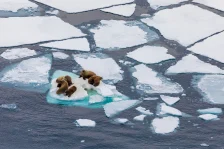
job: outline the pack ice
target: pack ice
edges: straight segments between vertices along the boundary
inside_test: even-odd
[[[34,9],[38,7],[38,5],[35,5],[37,4],[31,2],[28,0],[17,0],[19,1],[11,0],[1,0],[0,3],[0,11],[7,11],[16,12],[21,9]]]
[[[99,25],[89,30],[93,33],[97,48],[98,47],[104,49],[112,49],[110,50],[121,48],[125,48],[143,44],[148,42],[153,41],[159,38],[157,34],[153,31],[148,28],[147,26],[140,22],[136,21],[132,21],[114,20],[101,20]]]
[[[172,75],[170,74],[187,73],[199,73],[204,74],[202,73],[209,74],[224,74],[224,70],[223,70],[216,66],[208,63],[206,63],[198,59],[196,56],[190,54],[184,57],[174,65],[168,68],[168,71],[167,69],[166,74]]]
[[[183,92],[183,90],[181,86],[177,83],[171,81],[167,78],[161,75],[150,68],[143,64],[139,64],[141,65],[134,66],[135,71],[131,75],[137,79],[136,84],[136,88],[141,91],[149,94],[153,94],[170,93],[177,94]]]
[[[73,37],[77,37],[86,36],[79,29],[69,24],[64,22],[60,19],[54,16],[42,16],[40,17],[18,17],[0,18],[0,22],[1,26],[0,30],[1,34],[4,38],[0,38],[0,47],[6,47],[22,45],[27,44],[32,44],[45,41],[55,40],[59,40]],[[60,28],[64,28],[61,31]]]
[[[177,4],[181,2],[188,1],[186,0],[168,0],[170,1],[164,0],[147,0],[150,5],[150,7],[154,8],[152,9],[157,9],[157,8],[171,5]]]
[[[48,90],[49,86],[49,79],[48,81],[49,75],[49,71],[51,68],[52,59],[52,55],[48,54],[40,57],[27,59],[15,64],[10,65],[3,69],[0,73],[0,81],[2,85],[11,86],[15,87],[16,89],[20,89],[33,91],[38,92],[45,92]]]
[[[206,109],[198,109],[197,111],[201,114],[213,114],[218,115],[222,114],[222,109],[220,108],[208,108]]]
[[[8,49],[4,52],[1,54],[1,58],[2,57],[6,59],[11,60],[23,58],[36,55],[38,53],[34,50],[31,50],[27,48],[17,48],[13,49]]]
[[[223,11],[224,11],[224,4],[222,0],[211,0],[213,1],[209,0],[193,0],[193,2],[199,3],[207,6],[210,7]]]
[[[171,9],[168,9],[162,10],[156,13],[153,17],[149,18],[141,19],[143,22],[150,26],[157,28],[165,38],[177,41],[184,46],[188,46],[200,40],[213,34],[221,31],[224,30],[224,18],[214,13],[196,6],[188,4],[189,5],[183,5],[179,7]],[[214,25],[214,19],[216,23]],[[183,16],[188,16],[186,17]]]
[[[89,0],[62,0],[64,1],[58,0],[34,0],[36,1],[57,9],[70,13],[75,13],[87,11],[93,10],[101,8],[104,8],[116,5],[124,4],[133,2],[135,0],[115,0],[111,1],[99,0],[93,0],[95,1]]]
[[[127,17],[131,16],[134,12],[135,10],[136,4],[131,4],[129,5],[121,5],[108,8],[101,9],[101,11],[107,12],[110,13],[119,15]]]
[[[132,52],[130,52],[126,55],[129,57],[137,61],[147,64],[158,63],[162,61],[165,61],[170,59],[174,59],[174,57],[172,55],[168,54],[167,55],[168,49],[164,48],[165,47],[148,46],[144,46],[140,48],[139,48],[136,50]]]

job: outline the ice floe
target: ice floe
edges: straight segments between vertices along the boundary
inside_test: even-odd
[[[123,111],[133,107],[141,103],[141,101],[137,100],[124,100],[122,101],[112,102],[105,105],[104,108],[105,113],[107,117],[112,117],[118,114]]]
[[[7,11],[16,12],[21,9],[25,9],[23,10],[30,9],[35,9],[39,6],[35,4],[36,3],[31,2],[28,0],[17,0],[19,1],[11,0],[1,0],[0,3],[0,11]]]
[[[49,79],[48,81],[49,75],[49,71],[51,68],[52,59],[52,55],[48,54],[43,56],[35,58],[31,58],[12,65],[5,68],[0,72],[0,83],[7,86],[10,85],[18,89],[22,89],[34,91],[39,92],[46,92],[49,87]]]
[[[52,53],[54,58],[61,59],[66,59],[70,56],[62,52],[54,52]]]
[[[42,17],[18,17],[0,18],[1,29],[0,27],[1,36],[5,37],[0,39],[0,47],[5,47],[16,46],[26,44],[32,44],[45,41],[54,40],[59,40],[73,37],[77,37],[86,36],[79,29],[69,24],[64,22],[60,19],[54,16],[50,16],[46,17],[44,16],[40,16]],[[59,30],[62,29],[63,27],[63,30]]]
[[[162,10],[156,13],[155,14],[152,18],[148,18],[142,19],[142,21],[149,25],[158,29],[164,37],[168,39],[177,41],[184,46],[188,46],[200,40],[213,34],[221,31],[224,30],[224,21],[223,17],[216,14],[207,10],[200,8],[200,7],[188,4],[189,5],[185,5],[175,8]],[[215,24],[210,20],[215,20]]]
[[[14,103],[10,104],[2,104],[1,103],[0,108],[7,109],[12,109],[13,110],[17,108],[17,105]]]
[[[120,124],[125,124],[129,122],[129,120],[125,118],[115,118],[113,121],[113,123]]]
[[[200,146],[205,147],[209,147],[209,145],[205,143],[201,143],[203,144],[200,144]]]
[[[148,28],[147,26],[140,22],[136,21],[132,21],[114,20],[102,20],[99,25],[94,28],[90,29],[94,36],[95,41],[98,48],[109,49],[114,49],[125,48],[143,44],[148,42],[153,41],[159,38],[157,34],[153,31]]]
[[[95,127],[96,126],[96,122],[92,120],[86,119],[79,119],[75,121],[76,126],[81,127]]]
[[[158,105],[157,110],[157,115],[168,115],[166,114],[170,115],[177,116],[182,116],[182,112],[175,108],[168,106],[164,103],[162,103]]]
[[[161,75],[150,68],[143,64],[141,64],[134,67],[135,71],[131,74],[137,79],[137,83],[136,87],[137,89],[144,92],[145,93],[151,94],[154,93],[154,94],[161,93],[170,93],[177,94],[183,92],[183,88],[177,83],[171,81],[167,78]]]
[[[204,120],[218,120],[218,116],[213,114],[204,114],[202,115],[201,115],[198,117]]]
[[[108,12],[110,13],[119,15],[127,17],[131,16],[134,12],[135,10],[136,4],[132,4],[128,5],[121,5],[108,8],[102,9],[101,10],[101,11]]]
[[[218,115],[222,114],[222,109],[220,108],[208,108],[206,109],[202,109],[196,110],[201,114],[213,114]]]
[[[207,6],[210,7],[223,11],[224,11],[224,4],[222,0],[211,0],[213,1],[209,0],[193,0],[193,2],[199,3]]]
[[[204,74],[202,73],[209,74],[224,74],[224,70],[223,70],[216,66],[208,63],[206,63],[198,59],[196,56],[190,54],[184,57],[174,65],[168,68],[168,71],[167,69],[166,74],[170,74],[187,73],[199,73]]]
[[[224,54],[223,50],[224,44],[223,40],[224,38],[224,32],[222,32],[220,33],[208,38],[201,42],[197,43],[191,47],[186,50],[188,50],[197,54],[199,54],[210,58],[220,62],[223,63],[224,63]]]
[[[93,1],[89,0],[63,0],[65,1],[57,0],[34,0],[36,1],[60,10],[70,13],[75,13],[87,11],[93,10],[101,8],[104,8],[116,5],[124,4],[133,2],[135,0],[114,0],[112,1],[98,0]]]
[[[86,38],[76,38],[72,39],[69,39],[61,41],[57,41],[48,43],[42,44],[39,46],[53,48],[68,50],[72,50],[85,51],[90,51],[90,49],[88,41]]]
[[[144,121],[144,119],[146,116],[147,115],[142,115],[144,114],[137,116],[133,118],[133,120],[138,121]]]
[[[165,0],[147,0],[150,5],[153,9],[156,9],[163,6],[167,6],[180,3],[181,2],[188,1],[186,0],[167,0],[169,1]]]
[[[166,104],[171,105],[172,105],[179,101],[181,99],[178,97],[174,97],[162,95],[160,95],[161,98]]]
[[[165,134],[169,133],[174,132],[177,127],[179,127],[179,118],[170,116],[166,117],[160,118],[155,118],[152,122],[152,128],[155,133],[161,134]]]
[[[151,113],[150,110],[146,110],[146,108],[140,106],[135,109],[141,113],[141,114],[146,115],[153,115],[152,111]]]
[[[137,61],[148,64],[155,63],[159,63],[159,62],[171,59],[175,59],[172,55],[168,54],[167,55],[168,49],[167,49],[163,47],[149,46],[145,46],[140,48],[139,48],[136,50],[127,54],[127,56]]]
[[[8,49],[4,52],[1,54],[1,58],[2,57],[6,59],[12,60],[16,59],[23,58],[36,55],[38,53],[34,50],[31,50],[27,48],[16,48],[14,49]]]
[[[146,97],[148,98],[143,98],[144,101],[153,101],[158,100],[158,97]]]

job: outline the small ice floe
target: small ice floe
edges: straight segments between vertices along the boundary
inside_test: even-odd
[[[174,65],[168,68],[168,71],[167,69],[166,74],[170,74],[187,73],[197,73],[214,74],[224,74],[224,70],[223,70],[216,66],[208,63],[206,63],[200,60],[195,56],[191,54],[188,55],[184,57]]]
[[[1,103],[0,108],[7,109],[12,109],[13,110],[17,108],[17,105],[13,103],[11,104],[2,104]]]
[[[0,3],[0,11],[6,11],[17,12],[17,11],[22,9],[25,10],[31,9],[35,9],[39,6],[35,4],[36,3],[31,2],[28,0],[17,0],[19,1],[11,0],[1,0]]]
[[[186,0],[168,0],[170,1],[164,0],[147,0],[150,5],[150,7],[153,7],[151,8],[156,9],[160,7],[163,7],[172,5],[177,4],[181,2],[188,1]]]
[[[164,48],[165,47],[148,46],[142,46],[144,47],[139,48],[136,50],[127,54],[127,56],[137,61],[147,64],[157,63],[168,60],[173,59],[175,59],[172,55],[168,54],[167,55],[168,49]]]
[[[118,124],[126,124],[130,121],[128,119],[124,118],[115,118],[114,120],[113,118],[113,123]]]
[[[113,102],[109,103],[104,106],[104,110],[107,117],[112,117],[118,114],[123,111],[131,108],[141,103],[141,101],[137,100],[122,100],[124,101]]]
[[[56,41],[43,44],[39,45],[42,47],[54,48],[58,49],[71,50],[86,51],[90,51],[90,48],[88,40],[85,38],[75,38],[73,39],[69,39],[60,41]]]
[[[186,46],[188,46],[204,38],[212,35],[213,34],[221,31],[224,30],[224,21],[223,17],[207,10],[194,5],[188,4],[175,8],[171,9],[166,9],[156,12],[153,17],[141,19],[142,21],[150,26],[154,27],[159,30],[164,37],[168,39],[178,41],[181,45]],[[216,21],[215,25],[211,20],[216,20]],[[183,17],[183,16],[187,16],[188,17]],[[194,21],[197,20],[197,22]],[[190,12],[188,11],[191,10]]]
[[[92,120],[86,119],[79,119],[75,121],[76,126],[81,127],[95,127],[96,126],[96,122]]]
[[[140,106],[135,109],[141,113],[141,114],[146,115],[153,115],[152,111],[151,113],[150,110],[146,110],[146,108]]]
[[[206,121],[211,120],[218,120],[219,119],[217,115],[211,114],[205,114],[201,115],[198,117],[204,120],[208,120]]]
[[[178,94],[183,92],[183,88],[177,83],[170,81],[171,80],[161,75],[155,71],[143,64],[139,64],[141,65],[134,66],[134,71],[131,75],[137,79],[136,85],[136,89],[145,93],[152,94],[170,93],[174,94]]]
[[[11,60],[23,58],[33,56],[37,54],[35,50],[31,50],[27,48],[17,48],[13,49],[8,49],[4,52],[1,54],[1,58],[2,57],[6,59]]]
[[[93,95],[89,97],[89,103],[92,104],[99,103],[104,101],[104,97],[100,95]]]
[[[83,143],[86,141],[84,140],[79,141],[82,143]]]
[[[70,56],[62,52],[54,52],[52,53],[54,58],[61,59],[66,59]]]
[[[146,116],[147,115],[142,115],[144,114],[137,116],[133,118],[133,120],[138,121],[144,121],[144,119]]]
[[[169,115],[178,116],[182,116],[182,112],[175,108],[168,106],[164,103],[162,103],[158,105],[157,110],[157,115]]]
[[[199,112],[201,114],[212,114],[219,115],[223,113],[221,108],[209,108],[205,109],[200,109],[196,111]]]
[[[222,0],[212,0],[214,1],[206,0],[193,0],[193,2],[199,3],[205,5],[209,7],[223,11],[224,11],[224,4]]]
[[[148,98],[143,98],[144,101],[154,101],[160,99],[157,97],[146,97]]]
[[[167,116],[169,117],[157,118],[156,118],[153,120],[151,126],[152,124],[152,130],[156,133],[161,134],[165,134],[169,133],[174,132],[177,127],[179,127],[179,118],[171,116]]]
[[[114,14],[123,16],[128,17],[129,17],[133,14],[135,10],[136,4],[128,4],[130,5],[126,4],[128,5],[123,5],[115,6],[108,8],[101,9],[101,11],[102,11]]]
[[[179,101],[181,99],[178,97],[174,97],[162,95],[160,95],[161,98],[166,104],[171,105],[172,105]]]
[[[201,143],[203,144],[200,144],[200,146],[205,147],[209,147],[209,145],[205,143]]]

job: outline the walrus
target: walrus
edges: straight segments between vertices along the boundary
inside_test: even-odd
[[[65,95],[69,97],[71,97],[72,94],[77,90],[76,86],[73,85],[71,86],[65,91]]]
[[[78,78],[82,78],[81,77],[85,80],[88,79],[93,76],[96,75],[94,72],[86,70],[82,70],[80,74],[80,77]]]
[[[56,93],[58,94],[62,94],[65,93],[66,90],[68,90],[68,86],[69,88],[68,83],[65,79],[61,79],[61,77],[56,80],[56,81],[59,85],[60,83],[60,86]]]
[[[56,81],[58,84],[59,85],[56,86],[60,88],[62,86],[60,85],[62,84],[58,83],[57,80],[60,81],[58,80],[63,80],[63,79],[67,81],[69,87],[70,86],[73,84],[72,81],[71,77],[67,75],[66,76],[62,77],[64,76],[58,78]]]
[[[99,76],[95,75],[93,76],[88,79],[88,83],[96,87],[97,86],[101,83],[100,82],[103,78]]]

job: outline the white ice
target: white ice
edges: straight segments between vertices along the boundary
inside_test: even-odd
[[[9,11],[16,12],[21,9],[34,9],[38,7],[38,5],[35,5],[37,4],[31,2],[28,0],[0,0],[0,11]]]
[[[133,118],[133,120],[138,121],[144,121],[144,119],[146,116],[147,115],[142,115],[144,114],[137,116]]]
[[[220,108],[208,108],[206,109],[202,109],[196,110],[201,114],[213,114],[218,115],[222,114],[222,109]]]
[[[148,30],[149,31],[145,31],[141,28],[138,26],[144,26],[141,22],[133,21],[113,20],[101,20],[99,25],[96,27],[90,30],[94,35],[95,43],[96,41],[96,46],[100,48],[107,49],[125,48],[143,44],[149,42],[147,41],[153,40],[156,38],[158,38],[157,34],[152,31]],[[149,32],[150,36],[149,38],[147,32]]]
[[[201,115],[198,117],[204,120],[217,120],[218,118],[218,116],[213,114],[205,114]]]
[[[222,63],[224,63],[224,54],[223,50],[224,44],[223,40],[224,38],[224,32],[220,33],[208,38],[203,41],[198,43],[191,47],[186,50],[188,50],[197,54],[199,54],[210,58],[213,59]]]
[[[151,113],[150,110],[146,110],[146,108],[140,106],[135,109],[141,113],[141,114],[146,115],[153,115],[152,111]]]
[[[77,125],[75,126],[82,127],[95,127],[96,126],[96,122],[92,120],[86,119],[79,119],[77,120],[76,120],[75,124]]]
[[[132,4],[128,5],[121,5],[108,8],[102,9],[101,10],[101,11],[108,12],[110,13],[119,15],[127,17],[131,16],[134,12],[135,10],[136,4]]]
[[[199,144],[203,147],[208,147],[209,145],[205,143]]]
[[[113,121],[118,124],[124,124],[128,122],[129,122],[129,120],[125,118],[115,118]]]
[[[137,100],[124,100],[122,101],[112,102],[105,105],[104,107],[104,111],[107,117],[112,117],[118,114],[123,111],[133,107],[141,103],[141,101]]]
[[[90,51],[90,49],[88,41],[86,38],[76,38],[72,39],[69,39],[61,41],[57,41],[48,43],[42,44],[39,46],[53,48],[68,50],[72,50],[85,51]]]
[[[180,3],[181,2],[188,1],[186,0],[147,0],[150,5],[153,9],[156,9],[162,6],[167,6]]]
[[[183,92],[183,90],[181,86],[177,83],[175,83],[171,81],[167,78],[159,74],[150,68],[143,64],[141,64],[134,67],[137,70],[132,74],[137,80],[137,84],[136,88],[146,93],[150,93],[148,94],[155,93],[173,93],[177,94]]]
[[[70,13],[75,13],[87,11],[94,10],[96,9],[108,7],[116,5],[124,4],[133,2],[135,0],[111,0],[113,1],[97,0],[94,1],[90,0],[62,0],[64,1],[58,0],[34,0],[36,1],[60,10]]]
[[[23,58],[36,55],[37,54],[35,50],[31,50],[27,48],[16,48],[14,49],[8,49],[4,52],[1,54],[1,58],[2,57],[6,59],[12,60],[16,59]]]
[[[136,50],[127,54],[127,56],[137,61],[148,64],[157,63],[171,59],[175,59],[172,55],[168,54],[167,55],[168,49],[167,49],[163,47],[149,46],[145,46],[140,48],[139,48]]]
[[[193,0],[193,2],[199,3],[207,6],[210,7],[223,11],[224,11],[224,5],[223,0],[211,0],[213,1],[209,0]]]
[[[7,109],[12,109],[13,110],[17,108],[17,105],[14,103],[10,104],[2,104],[1,103],[0,108]]]
[[[62,52],[54,52],[52,53],[54,58],[61,59],[66,59],[70,56]]]
[[[167,69],[166,74],[170,74],[187,73],[197,73],[214,74],[224,74],[224,70],[223,70],[216,66],[208,63],[206,63],[197,58],[196,56],[190,54],[184,57],[174,65],[168,68],[168,71]]]
[[[92,104],[99,103],[104,101],[104,97],[100,95],[93,95],[89,97],[89,103]]]
[[[158,109],[157,114],[160,115],[168,115],[166,114],[170,115],[177,116],[182,116],[182,112],[175,108],[168,106],[164,103],[160,103],[162,104],[159,104],[158,108],[157,111]]]
[[[162,10],[158,12],[151,18],[142,19],[142,21],[149,25],[158,29],[164,37],[168,39],[177,41],[184,46],[188,46],[200,40],[213,34],[221,31],[224,30],[224,21],[223,17],[218,15],[214,13],[196,6],[189,4],[187,5],[183,5],[179,7],[171,9],[168,9]]]
[[[178,97],[174,97],[162,95],[160,95],[161,98],[166,104],[171,105],[172,105],[179,101],[181,99]]]
[[[0,32],[2,37],[4,37],[5,38],[0,38],[0,47],[5,47],[16,46],[26,44],[32,44],[45,41],[54,40],[59,40],[73,37],[77,37],[86,36],[79,29],[69,24],[54,16],[43,16],[39,17],[38,16],[34,17],[18,17],[0,18],[0,25],[1,23]]]
[[[51,10],[53,11],[49,10],[51,11],[46,11],[47,14],[57,15],[59,12],[58,10]]]
[[[179,127],[179,118],[170,116],[166,117],[160,118],[155,118],[152,122],[152,128],[155,133],[161,134],[165,134],[170,133],[174,131],[175,131],[176,128]]]

